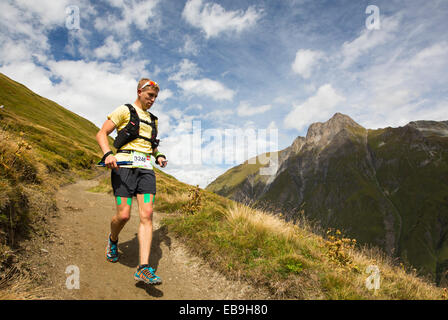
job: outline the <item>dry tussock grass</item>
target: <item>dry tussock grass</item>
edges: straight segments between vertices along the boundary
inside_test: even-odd
[[[171,204],[179,203],[179,202],[183,203],[188,201],[189,199],[189,193],[187,192],[183,193],[175,194],[171,194],[163,193],[157,194],[158,201],[163,201],[168,203]]]
[[[381,287],[375,295],[381,298],[386,297],[394,299],[419,299],[423,300],[444,299],[448,299],[445,288],[436,287],[429,278],[419,276],[416,269],[406,270],[402,264],[398,265],[397,261],[380,250],[376,248],[370,248],[364,247],[357,250],[352,250],[350,254],[352,255],[354,261],[362,270],[366,270],[369,265],[378,266],[381,278]],[[362,282],[366,275],[364,272],[363,277],[358,280]]]
[[[239,203],[236,203],[229,207],[226,216],[229,223],[239,230],[255,230],[259,233],[269,232],[277,235],[289,242],[295,243],[297,248],[306,248],[312,257],[317,257],[314,264],[309,264],[307,269],[297,275],[291,275],[285,279],[271,286],[276,289],[276,294],[279,298],[300,297],[307,299],[416,299],[424,300],[447,299],[448,294],[446,289],[436,287],[429,279],[419,277],[415,269],[408,271],[397,265],[395,260],[378,249],[358,248],[351,244],[355,242],[350,239],[350,245],[341,247],[338,253],[342,250],[345,258],[351,263],[339,263],[332,258],[332,252],[323,238],[311,232],[309,224],[304,220],[299,221],[305,228],[283,220],[277,216],[264,211],[255,209]],[[380,290],[368,290],[366,286],[366,280],[370,274],[366,273],[367,268],[372,265],[378,267],[380,272]],[[335,237],[334,242],[339,239]],[[321,276],[316,276],[320,272]]]
[[[297,226],[286,222],[273,215],[263,211],[254,209],[238,203],[234,203],[228,210],[226,216],[230,224],[239,223],[244,229],[254,228],[258,233],[271,232],[281,236],[288,241],[293,241],[297,238],[297,234],[299,230]]]
[[[35,281],[32,277],[21,274],[17,268],[10,268],[0,279],[0,300],[38,300],[51,299],[50,292],[51,288],[44,288],[40,286],[35,286]]]
[[[262,209],[255,209],[239,203],[234,203],[227,209],[226,216],[230,224],[240,223],[239,224],[245,226],[246,230],[253,228],[259,233],[268,232],[279,236],[288,242],[294,243],[298,246],[311,250],[312,254],[318,255],[319,248],[323,243],[321,237],[311,232],[312,226],[303,219],[302,219],[296,224],[283,220],[282,218]]]

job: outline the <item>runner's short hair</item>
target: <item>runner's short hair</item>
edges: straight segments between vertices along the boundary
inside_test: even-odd
[[[138,83],[137,88],[137,90],[142,88],[142,86],[146,84],[148,82],[153,82],[155,83],[155,87],[154,85],[150,85],[150,87],[152,87],[156,89],[158,92],[160,88],[159,87],[157,83],[156,83],[152,80],[148,78],[141,78]]]

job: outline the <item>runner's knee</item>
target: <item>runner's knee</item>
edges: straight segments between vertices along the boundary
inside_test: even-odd
[[[130,219],[130,215],[131,211],[129,206],[127,207],[119,207],[118,209],[117,216],[120,221],[126,222]]]
[[[141,209],[140,212],[140,218],[142,222],[152,222],[153,212],[153,208],[151,207],[146,207],[148,208]]]
[[[129,213],[125,214],[122,213],[118,215],[118,217],[122,222],[126,222],[130,220],[130,215]]]

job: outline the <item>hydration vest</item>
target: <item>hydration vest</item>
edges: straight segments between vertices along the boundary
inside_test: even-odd
[[[126,104],[129,110],[130,114],[130,119],[127,125],[123,129],[119,131],[116,138],[113,143],[114,147],[118,150],[123,146],[128,143],[138,138],[143,139],[150,142],[153,150],[158,147],[160,140],[156,139],[157,133],[156,121],[158,118],[148,111],[151,118],[151,122],[145,121],[147,120],[140,119],[135,108],[130,104]],[[140,122],[142,122],[152,127],[151,138],[144,137],[139,134]]]

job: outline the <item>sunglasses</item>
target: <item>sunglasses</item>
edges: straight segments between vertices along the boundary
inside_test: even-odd
[[[154,87],[159,88],[158,84],[155,82],[151,80],[151,81],[146,82],[140,89],[141,90],[147,86],[151,86]]]

